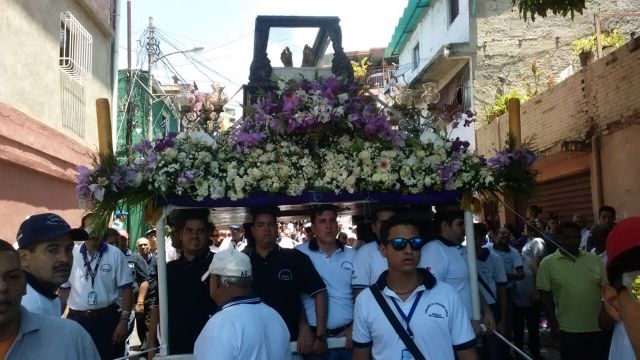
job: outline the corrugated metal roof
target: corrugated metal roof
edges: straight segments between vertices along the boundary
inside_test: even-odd
[[[385,51],[385,57],[395,56],[399,55],[411,34],[415,29],[415,27],[422,14],[432,1],[429,0],[410,0],[398,22],[391,40]]]

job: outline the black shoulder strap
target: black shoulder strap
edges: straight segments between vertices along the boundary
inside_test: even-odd
[[[482,278],[479,273],[478,275],[478,280],[479,282],[485,289],[490,295],[493,298],[494,302],[497,302],[497,300],[491,289],[488,285]]]
[[[370,289],[375,299],[396,332],[416,360],[426,360],[415,343],[411,338],[405,328],[401,324],[384,298],[381,291],[376,284],[372,284]]]

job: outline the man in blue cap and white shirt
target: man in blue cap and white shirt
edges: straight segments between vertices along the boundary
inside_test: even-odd
[[[22,301],[22,305],[30,311],[36,313],[60,317],[64,307],[56,293],[59,287],[68,280],[73,262],[72,252],[74,245],[74,241],[82,241],[88,239],[88,233],[82,229],[74,229],[61,217],[52,213],[45,213],[31,216],[22,223],[17,234],[17,239],[21,264],[22,268],[26,274],[27,284],[27,292]]]

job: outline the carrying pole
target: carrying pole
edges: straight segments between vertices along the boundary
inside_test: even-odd
[[[156,234],[158,246],[157,251],[158,281],[159,310],[160,316],[160,356],[168,356],[168,350],[169,329],[168,324],[168,299],[167,284],[165,234],[165,219],[168,212],[167,208],[164,208],[161,216],[156,223]],[[155,331],[155,329],[150,329],[150,331]]]

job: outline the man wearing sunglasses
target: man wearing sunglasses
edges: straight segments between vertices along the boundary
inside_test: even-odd
[[[439,281],[427,270],[418,268],[421,257],[421,249],[425,242],[419,235],[418,226],[411,218],[400,216],[393,216],[382,224],[381,235],[382,243],[381,254],[387,259],[388,268],[373,285],[362,291],[356,299],[353,330],[354,360],[372,359],[410,359],[422,357],[432,360],[457,358],[462,360],[477,359],[475,336],[464,306],[457,293],[450,285]],[[402,328],[397,330],[391,324],[381,305],[388,307]],[[400,330],[410,337],[415,347],[409,346],[401,339]],[[375,300],[376,292],[382,296],[381,304]]]
[[[602,286],[602,295],[606,310],[612,318],[618,322],[615,328],[608,359],[640,359],[640,260],[640,217],[633,217],[625,220],[616,225],[608,236],[606,247],[608,256],[607,267],[608,284]]]

